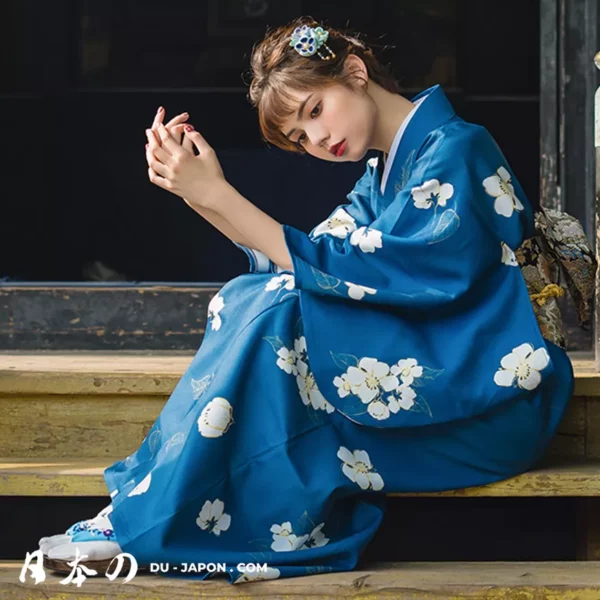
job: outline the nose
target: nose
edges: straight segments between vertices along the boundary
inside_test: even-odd
[[[326,150],[328,149],[326,142],[329,139],[322,127],[315,122],[314,122],[306,126],[306,134],[309,140],[313,146],[318,147],[322,147]]]

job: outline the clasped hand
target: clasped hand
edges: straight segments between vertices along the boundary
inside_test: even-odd
[[[210,207],[217,192],[226,181],[220,164],[213,149],[199,132],[195,131],[192,126],[183,123],[188,117],[187,113],[179,115],[170,121],[167,126],[163,125],[164,111],[161,106],[158,111],[151,129],[146,130],[148,141],[146,148],[146,156],[149,167],[148,176],[152,183],[182,198],[191,206]],[[194,146],[198,151],[198,155],[194,155]],[[178,141],[183,133],[183,142]]]

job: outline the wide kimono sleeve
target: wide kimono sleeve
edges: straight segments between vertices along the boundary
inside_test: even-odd
[[[352,301],[382,304],[398,307],[438,307],[462,298],[501,263],[517,266],[513,252],[533,230],[532,209],[496,143],[486,129],[460,121],[452,122],[432,132],[422,146],[405,185],[379,214],[363,210],[359,219],[346,220],[333,227],[320,226],[310,236],[288,225],[283,226],[285,239],[292,261],[296,287],[313,293],[337,296]],[[369,207],[378,205],[372,197]]]
[[[369,160],[367,164],[366,170],[347,197],[349,203],[345,203],[335,208],[327,219],[318,225],[308,234],[303,234],[309,239],[313,239],[326,232],[330,235],[341,238],[345,237],[347,232],[361,225],[370,223],[374,218],[374,213],[370,205],[371,187],[376,162]],[[280,273],[286,270],[273,262],[267,255],[260,251],[235,242],[232,243],[244,251],[249,260],[249,273]]]
[[[234,242],[233,242],[235,246],[242,250],[247,255],[249,262],[249,273],[274,273],[282,271],[269,257],[259,250]]]

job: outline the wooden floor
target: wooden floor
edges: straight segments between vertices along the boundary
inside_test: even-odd
[[[112,582],[105,577],[88,577],[79,588],[72,584],[60,584],[68,575],[48,573],[45,581],[36,585],[30,580],[20,584],[18,577],[22,562],[0,562],[0,597],[4,600],[24,599],[65,600],[69,598],[92,598],[96,600],[146,598],[156,600],[165,600],[195,598],[228,599],[232,598],[315,599],[321,600],[338,598],[362,600],[389,598],[406,600],[600,600],[600,562],[461,562],[379,563],[350,572],[332,573],[232,585],[222,578],[205,581],[193,581],[144,573],[137,575],[127,583],[122,583],[128,568],[123,569],[119,578]]]

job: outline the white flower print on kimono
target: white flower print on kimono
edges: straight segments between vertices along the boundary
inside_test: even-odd
[[[277,366],[278,366],[288,374],[293,374],[295,377],[298,373],[298,369],[296,363],[297,359],[297,355],[295,351],[287,348],[283,347],[276,352],[279,357],[276,362]]]
[[[375,289],[346,281],[344,282],[348,287],[348,296],[353,299],[357,300],[361,300],[365,295],[367,293],[372,295],[376,294],[377,290]]]
[[[301,398],[305,405],[311,405],[314,409],[321,410],[326,410],[327,413],[332,413],[335,409],[324,397],[318,389],[313,373],[309,371],[307,364],[302,361],[298,361],[297,366],[298,374],[296,379]]]
[[[502,263],[511,266],[519,266],[516,256],[512,249],[505,243],[501,242],[502,255],[501,258]]]
[[[335,237],[342,238],[346,238],[348,234],[356,230],[356,222],[354,218],[342,208],[338,208],[330,218],[316,226],[312,233],[313,237],[324,234],[329,234]]]
[[[368,413],[374,418],[378,420],[384,420],[389,418],[391,413],[397,414],[401,409],[408,410],[412,408],[415,403],[416,393],[412,388],[401,386],[396,389],[396,394],[400,395],[399,399],[395,396],[391,395],[387,397],[387,405],[380,399],[374,401],[369,404],[367,408]]]
[[[486,192],[491,196],[497,198],[494,202],[494,208],[497,213],[508,218],[512,216],[514,210],[518,211],[522,211],[524,207],[520,200],[516,197],[514,188],[511,182],[511,176],[505,167],[502,166],[497,169],[497,174],[492,175],[483,180],[483,185]]]
[[[220,536],[221,532],[227,530],[230,526],[231,520],[231,516],[223,512],[224,510],[224,502],[218,499],[211,503],[208,499],[204,504],[198,517],[196,520],[196,524],[203,530],[207,530],[217,536]]]
[[[283,288],[289,291],[295,289],[295,280],[293,275],[289,274],[282,274],[282,275],[271,278],[265,286],[265,291],[270,291],[277,290]]]
[[[273,542],[271,545],[271,549],[275,551],[291,551],[298,550],[308,539],[310,535],[297,536],[292,533],[292,529],[291,522],[287,521],[281,525],[273,524],[270,530],[273,534]]]
[[[400,400],[393,396],[388,396],[388,404],[389,408],[392,413],[397,413],[400,409],[409,410],[415,405],[415,399],[417,395],[415,391],[410,387],[402,385],[395,392],[400,394]]]
[[[359,486],[362,490],[371,489],[378,491],[384,487],[384,482],[380,474],[373,471],[374,468],[366,451],[362,450],[356,450],[352,452],[346,447],[341,446],[337,453],[337,457],[343,461],[342,470],[345,475]]]
[[[344,373],[340,376],[336,376],[333,381],[334,385],[338,388],[338,395],[342,398],[346,397],[350,394],[355,393],[352,385],[348,377],[348,373]]]
[[[454,190],[452,184],[448,183],[441,184],[437,179],[432,179],[425,182],[420,186],[415,187],[411,189],[411,194],[416,208],[421,209],[428,209],[434,204],[445,207],[448,200],[453,196]]]
[[[325,536],[321,530],[324,526],[324,523],[322,523],[314,528],[308,537],[308,538],[304,544],[300,549],[307,549],[313,547],[318,547],[325,546],[329,542],[329,538],[325,537]]]
[[[233,421],[232,415],[233,409],[227,399],[220,397],[214,397],[203,409],[197,420],[198,430],[203,437],[212,438],[220,437],[227,432]]]
[[[348,368],[346,380],[354,390],[353,393],[359,396],[362,402],[366,404],[375,399],[379,395],[381,387],[385,391],[391,391],[396,389],[401,384],[395,375],[390,375],[390,367],[386,363],[378,361],[374,358],[365,357],[360,360],[357,367],[351,366]]]
[[[399,376],[405,386],[409,386],[413,384],[415,378],[421,377],[423,373],[423,367],[419,366],[417,360],[413,358],[406,358],[398,361],[397,364],[392,366],[390,370],[393,375]]]
[[[380,231],[363,226],[352,233],[350,239],[350,244],[354,246],[359,246],[360,250],[366,253],[374,253],[376,248],[382,248],[382,234]]]
[[[213,330],[219,330],[222,324],[222,319],[219,313],[225,305],[223,297],[221,297],[218,292],[211,300],[208,306],[208,319],[212,319],[211,325]]]
[[[301,362],[306,364],[307,360],[307,348],[305,336],[302,335],[298,338],[294,340],[294,351],[297,358],[296,365]]]
[[[501,368],[494,374],[494,380],[497,385],[505,387],[511,387],[516,378],[518,386],[527,390],[534,390],[540,383],[542,378],[540,372],[548,365],[550,358],[547,351],[543,346],[534,351],[532,344],[524,343],[519,346],[514,348],[511,353],[504,356],[501,360]]]

